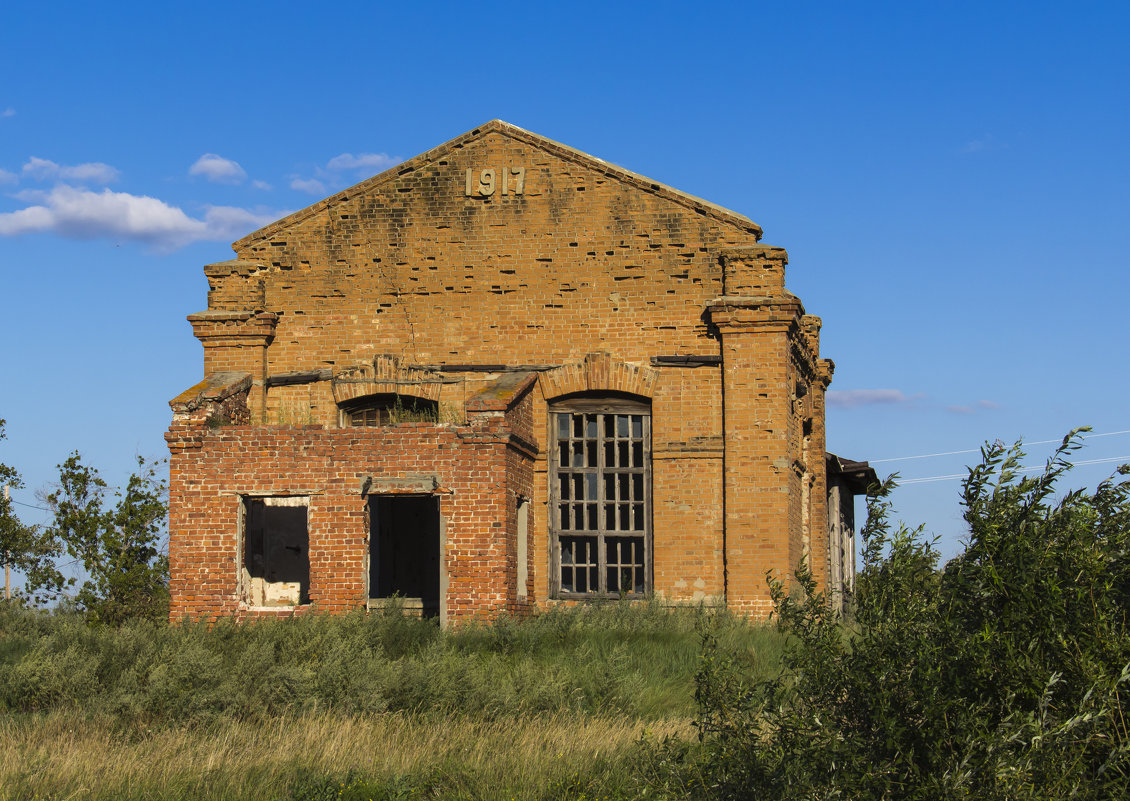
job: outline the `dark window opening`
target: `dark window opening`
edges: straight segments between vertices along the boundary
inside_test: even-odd
[[[292,606],[309,603],[310,565],[309,559],[308,502],[307,497],[244,498],[244,531],[242,560],[243,570],[243,600],[253,606]]]
[[[342,424],[347,427],[369,427],[382,426],[408,422],[439,422],[439,410],[437,401],[406,395],[384,394],[363,397],[342,405]]]
[[[405,610],[416,611],[427,617],[438,616],[440,611],[440,533],[438,497],[432,496],[399,495],[373,496],[369,498],[370,538],[369,597],[375,599],[400,598]]]
[[[638,597],[650,592],[650,493],[651,489],[650,414],[645,404],[615,398],[574,399],[551,408],[552,435],[550,520],[556,589],[560,595],[621,596]]]

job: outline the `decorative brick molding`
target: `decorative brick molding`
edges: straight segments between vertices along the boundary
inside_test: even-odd
[[[244,347],[265,348],[273,339],[278,316],[270,312],[210,310],[189,315],[187,319],[192,325],[195,336],[200,340],[205,348],[234,347]]]
[[[659,371],[647,365],[629,363],[614,357],[611,353],[602,351],[587,354],[582,361],[540,373],[539,380],[542,396],[547,401],[566,395],[583,392],[620,392],[648,398],[653,397]]]
[[[336,403],[341,404],[360,397],[382,394],[406,395],[435,401],[439,401],[441,386],[445,381],[440,373],[409,367],[402,367],[400,358],[392,355],[378,355],[370,362],[345,369],[335,375],[331,382],[333,396]]]

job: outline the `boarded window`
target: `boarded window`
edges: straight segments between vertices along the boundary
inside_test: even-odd
[[[403,395],[389,394],[366,396],[341,405],[342,425],[346,427],[365,427],[382,426],[410,422],[439,422],[438,403],[434,400]]]
[[[616,398],[582,398],[556,404],[551,408],[551,476],[549,517],[556,593],[562,596],[640,597],[651,590],[650,557],[651,482],[650,411],[645,404]]]
[[[244,602],[254,606],[293,606],[308,603],[310,574],[308,518],[308,497],[281,497],[245,498],[243,503],[242,592]]]

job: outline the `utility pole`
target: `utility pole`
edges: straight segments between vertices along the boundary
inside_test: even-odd
[[[11,600],[10,570],[10,564],[7,551],[4,555],[5,589],[5,600]],[[6,503],[10,500],[10,493],[9,484],[4,484],[4,499]]]

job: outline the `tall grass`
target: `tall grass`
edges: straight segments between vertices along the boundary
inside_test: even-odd
[[[638,746],[642,731],[686,740],[695,710],[694,683],[704,630],[755,675],[775,672],[781,649],[781,635],[721,611],[648,604],[611,604],[553,609],[524,622],[506,619],[449,631],[395,612],[219,624],[90,626],[76,616],[0,607],[0,798],[320,799],[325,798],[629,798],[644,795],[643,770],[659,751]]]
[[[17,713],[81,707],[86,713],[181,725],[223,718],[254,719],[286,713],[324,711],[358,714],[399,711],[473,714],[484,718],[564,711],[622,715],[646,719],[693,714],[693,684],[701,630],[708,625],[720,641],[752,668],[775,666],[779,650],[779,636],[719,611],[616,604],[553,610],[525,622],[503,620],[443,633],[432,623],[395,614],[365,614],[237,624],[158,626],[138,620],[117,628],[89,626],[77,618],[8,608],[0,614],[0,708]]]
[[[557,713],[546,717],[488,721],[464,715],[449,719],[398,713],[347,717],[331,714],[277,717],[263,723],[230,720],[199,727],[122,730],[116,720],[66,710],[0,721],[0,800],[25,801],[32,799],[132,799],[223,800],[318,798],[350,787],[355,795],[392,797],[534,799],[625,797],[639,790],[631,765],[644,726],[629,719]],[[688,727],[683,721],[662,721],[648,726],[655,736],[686,736]]]

